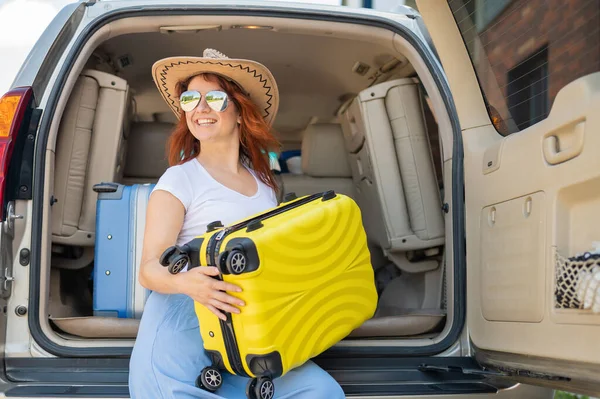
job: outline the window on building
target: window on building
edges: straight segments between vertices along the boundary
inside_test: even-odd
[[[548,81],[548,63],[547,48],[545,47],[528,56],[523,62],[518,64],[508,72],[506,97],[508,105],[508,112],[513,118],[518,129],[522,130],[546,118],[549,112]]]

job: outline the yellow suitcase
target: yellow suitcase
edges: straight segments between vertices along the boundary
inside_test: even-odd
[[[227,314],[227,321],[221,320],[199,303],[195,305],[205,349],[212,359],[214,365],[203,370],[196,381],[196,385],[214,393],[220,387],[222,380],[220,370],[251,378],[246,389],[248,398],[271,399],[274,393],[273,380],[321,353],[340,341],[374,314],[377,303],[377,295],[372,267],[360,210],[354,201],[346,196],[329,191],[289,200],[272,209],[224,228],[219,221],[210,224],[205,234],[180,247],[174,246],[164,252],[159,261],[173,273],[178,273],[187,264],[189,268],[201,266],[217,266],[222,272],[218,278],[242,287],[242,293],[234,293],[246,303],[239,314]]]

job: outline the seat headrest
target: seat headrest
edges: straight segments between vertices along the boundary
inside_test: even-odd
[[[152,122],[132,122],[130,129],[129,139],[127,145],[127,155],[125,163],[124,178],[159,178],[165,172],[169,165],[166,155],[166,146],[169,136],[175,127],[172,123]]]
[[[302,145],[302,167],[304,174],[315,177],[352,177],[351,170],[346,152],[343,133],[340,125],[336,124],[313,124],[308,127],[303,134]]]

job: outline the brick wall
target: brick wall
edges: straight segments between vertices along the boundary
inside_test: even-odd
[[[600,70],[600,0],[514,0],[480,32],[481,46],[475,40],[469,49],[476,54],[478,73],[486,95],[490,104],[496,107],[502,116],[507,116],[505,100],[508,82],[507,77],[510,70],[547,46],[548,67],[548,96],[551,106],[558,91],[568,83],[580,77]],[[459,9],[467,0],[459,4],[451,5],[459,21],[468,13],[474,11],[469,4],[463,10]],[[463,32],[470,27],[460,25]]]

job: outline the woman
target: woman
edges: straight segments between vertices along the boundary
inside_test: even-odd
[[[154,80],[164,98],[180,120],[169,141],[169,168],[159,180],[149,200],[139,282],[153,292],[147,300],[130,363],[129,387],[132,399],[174,398],[246,398],[245,390],[248,378],[223,373],[223,384],[214,394],[196,387],[195,380],[202,369],[211,363],[204,350],[193,301],[201,303],[219,317],[225,319],[224,312],[240,312],[245,303],[226,292],[241,292],[239,287],[211,278],[219,273],[215,267],[202,267],[172,275],[157,261],[163,251],[173,244],[182,244],[205,232],[209,223],[219,219],[224,225],[276,206],[275,183],[266,154],[278,144],[270,133],[270,126],[278,108],[278,90],[271,73],[262,65],[252,61],[230,59],[215,50],[206,49],[202,58],[171,58],[159,61],[153,67]],[[344,394],[337,382],[311,361],[274,381],[276,398],[345,398]]]

